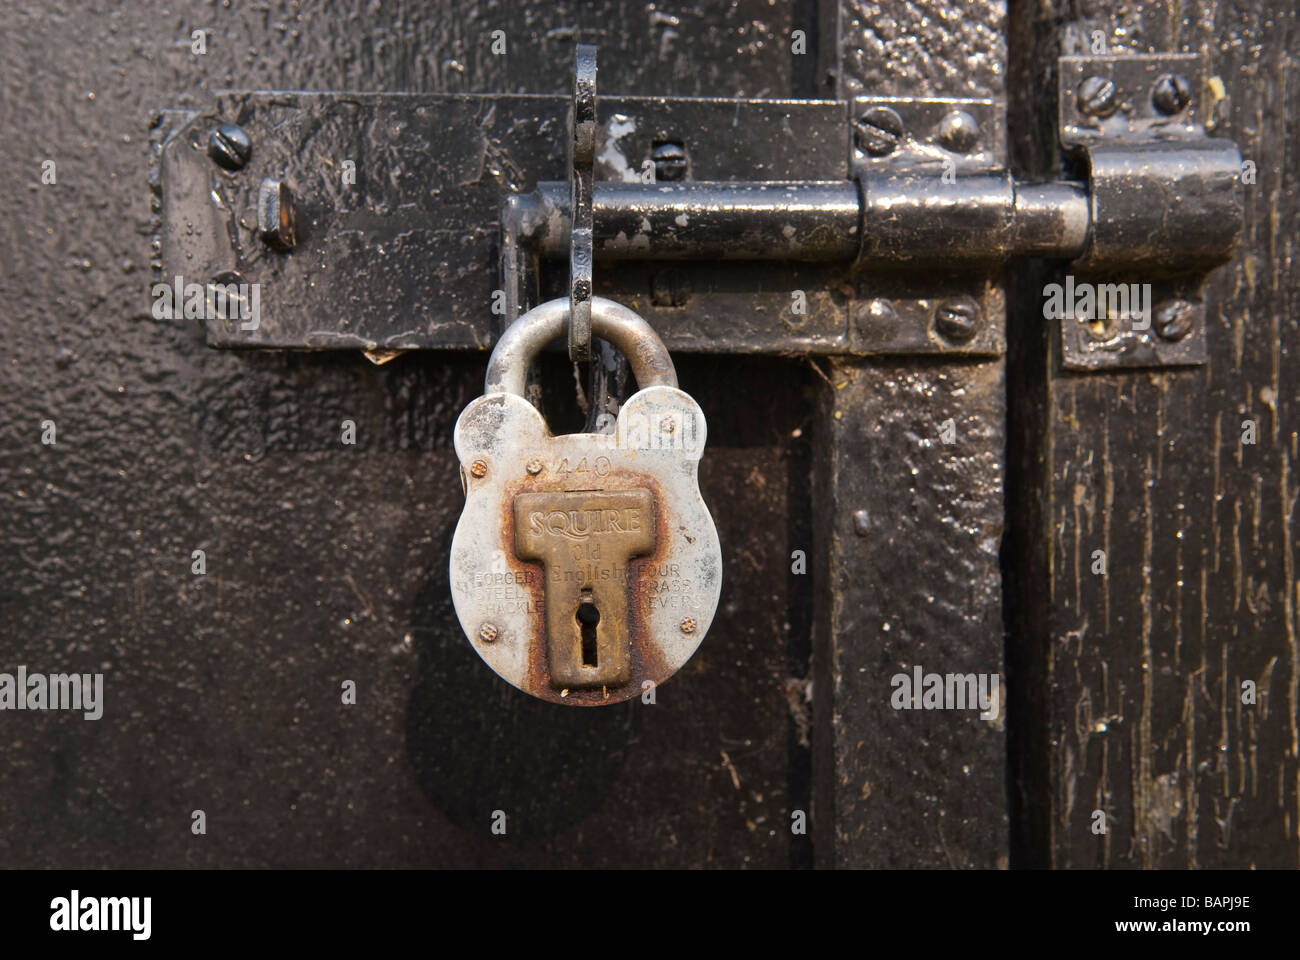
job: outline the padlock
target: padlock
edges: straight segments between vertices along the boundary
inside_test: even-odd
[[[626,355],[639,389],[620,408],[612,432],[552,435],[542,414],[523,397],[528,365],[544,345],[564,335],[570,306],[568,298],[549,301],[523,314],[504,332],[489,361],[484,394],[470,403],[457,421],[454,437],[466,499],[451,545],[450,581],[456,614],[473,648],[496,673],[523,692],[558,704],[607,705],[648,693],[679,669],[696,650],[712,622],[721,589],[721,551],[714,523],[699,491],[697,472],[707,433],[702,409],[678,384],[670,356],[654,330],[634,312],[605,298],[592,299],[592,331]]]

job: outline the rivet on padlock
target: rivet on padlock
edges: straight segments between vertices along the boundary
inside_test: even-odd
[[[577,705],[605,705],[640,695],[647,680],[657,685],[675,673],[697,649],[716,611],[721,585],[721,554],[715,526],[699,492],[697,470],[707,433],[702,410],[677,384],[671,358],[652,328],[634,312],[602,297],[592,299],[593,332],[626,354],[639,389],[619,410],[613,433],[552,436],[542,415],[522,397],[529,363],[544,345],[564,334],[569,308],[568,298],[547,302],[524,314],[506,330],[490,358],[484,394],[465,409],[455,427],[455,446],[465,482],[466,503],[452,542],[450,580],[456,613],[471,644],[492,669],[517,688],[547,701]]]

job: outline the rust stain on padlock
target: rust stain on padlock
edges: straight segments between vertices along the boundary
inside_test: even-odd
[[[539,640],[529,645],[529,667],[523,689],[531,695],[553,702],[574,705],[603,705],[641,694],[643,681],[664,677],[673,671],[650,639],[650,627],[645,613],[657,578],[649,572],[664,565],[670,550],[670,512],[665,506],[661,488],[654,478],[631,471],[615,470],[602,477],[600,489],[576,489],[572,486],[528,475],[508,486],[499,513],[502,547],[520,572],[531,570],[536,575],[524,578],[524,589],[530,594],[530,622],[533,634]],[[612,491],[649,490],[655,527],[654,548],[650,553],[632,558],[627,564],[627,600],[628,682],[617,686],[567,687],[553,683],[550,666],[549,645],[542,638],[548,637],[545,569],[540,561],[521,559],[513,548],[517,540],[515,501],[519,496],[534,493],[570,494],[588,492],[595,498]]]

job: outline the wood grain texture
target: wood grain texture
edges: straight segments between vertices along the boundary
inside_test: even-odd
[[[1257,168],[1257,183],[1245,186],[1246,226],[1238,256],[1207,285],[1209,363],[1189,370],[1065,375],[1047,337],[1032,331],[1013,338],[1013,364],[1024,360],[1026,376],[1012,396],[1012,463],[1028,475],[1013,493],[1027,502],[1025,525],[1012,536],[1025,568],[1013,605],[1012,661],[1024,667],[1024,722],[1044,725],[1018,742],[1018,802],[1026,814],[1024,861],[1067,867],[1295,867],[1300,863],[1297,747],[1298,687],[1296,532],[1298,392],[1295,364],[1297,281],[1294,258],[1300,206],[1294,170],[1299,38],[1295,10],[1258,9],[1255,4],[1093,4],[1081,21],[1065,3],[1048,12],[1031,3],[1012,7],[1013,41],[1035,52],[1019,61],[1013,81],[1051,79],[1051,41],[1062,22],[1078,37],[1102,30],[1112,52],[1201,52],[1227,92],[1214,133],[1233,138]],[[1021,163],[1042,170],[1050,161],[1043,132],[1054,119],[1054,99],[1036,96],[1012,109]],[[1041,324],[1041,285],[1021,284],[1011,321],[1024,331]],[[1091,830],[1094,810],[1105,811],[1110,830],[1101,836]],[[1108,574],[1092,574],[1095,550],[1106,551]],[[1243,681],[1258,685],[1258,703],[1242,703]],[[1257,443],[1243,443],[1245,421],[1256,423]]]

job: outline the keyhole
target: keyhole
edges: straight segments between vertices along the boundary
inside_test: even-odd
[[[593,600],[589,589],[583,589],[582,597],[576,613],[576,618],[581,627],[581,637],[582,659],[584,666],[593,667],[598,667],[597,628],[600,618],[600,613]]]

